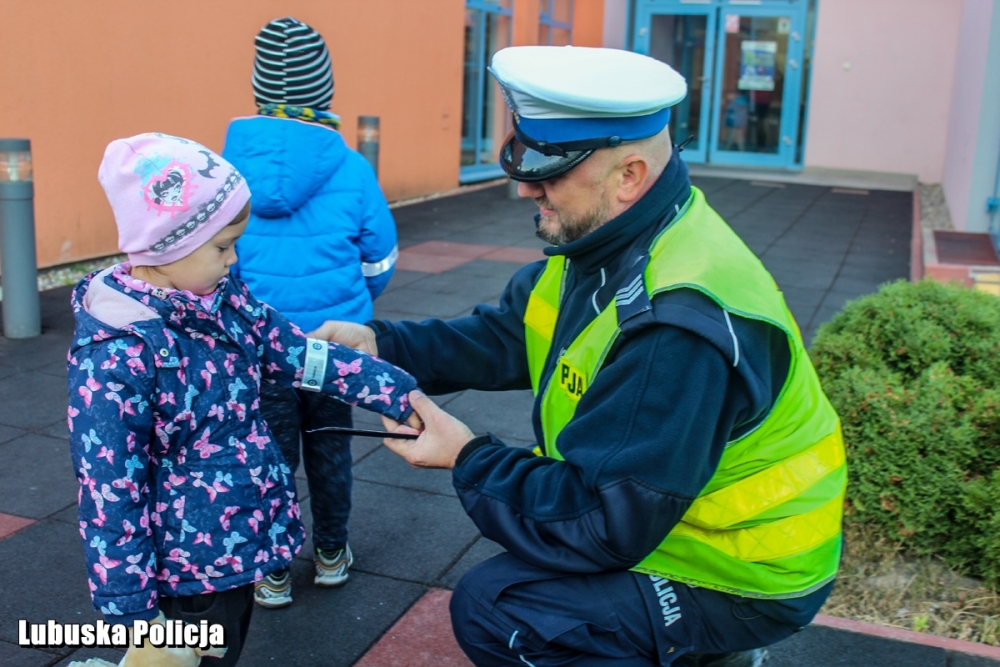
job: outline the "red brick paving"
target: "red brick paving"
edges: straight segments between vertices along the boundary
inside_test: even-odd
[[[449,604],[452,593],[446,590],[432,589],[427,593],[405,614],[396,623],[355,665],[355,667],[472,667],[472,663],[467,659],[455,640],[451,627]]]
[[[7,514],[0,513],[0,540],[4,539],[34,523],[34,520]]]
[[[524,248],[520,247],[504,246],[490,252],[480,257],[480,259],[495,261],[500,261],[521,264],[526,264],[541,260],[546,258],[542,250],[537,248]]]

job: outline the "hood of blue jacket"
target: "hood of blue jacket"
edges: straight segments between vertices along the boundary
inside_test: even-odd
[[[338,131],[325,126],[296,120],[260,116],[234,120],[229,126],[224,149],[225,157],[240,171],[252,188],[252,210],[255,215],[265,218],[277,218],[287,216],[308,202],[331,177],[348,155],[349,150]]]

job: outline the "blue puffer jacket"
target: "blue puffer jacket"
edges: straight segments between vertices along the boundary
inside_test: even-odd
[[[237,279],[223,280],[210,309],[174,290],[156,290],[145,294],[124,288],[108,270],[82,280],[72,296],[76,328],[69,354],[69,409],[70,449],[80,485],[79,516],[94,602],[111,622],[126,623],[156,617],[158,596],[188,596],[246,585],[289,565],[305,538],[290,472],[260,413],[260,381],[298,388],[304,371],[306,336],[277,312],[255,300]],[[402,420],[411,413],[405,393],[416,387],[412,377],[387,362],[329,343],[323,391],[350,403]]]
[[[254,196],[248,229],[237,245],[239,260],[233,271],[249,286],[253,294],[309,332],[328,318],[362,323],[372,319],[372,302],[389,282],[398,251],[395,224],[371,167],[361,155],[346,146],[340,134],[330,127],[289,119],[259,116],[234,120],[229,127],[222,155],[243,174]]]

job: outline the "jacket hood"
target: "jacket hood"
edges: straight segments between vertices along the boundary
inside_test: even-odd
[[[252,208],[254,215],[266,218],[284,217],[298,210],[327,182],[345,159],[349,150],[338,131],[325,126],[291,119],[260,116],[231,121],[227,134],[223,156],[242,173],[252,192]]]

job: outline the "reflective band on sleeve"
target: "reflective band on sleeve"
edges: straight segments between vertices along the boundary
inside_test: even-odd
[[[322,390],[325,381],[328,353],[328,345],[326,341],[308,338],[306,348],[306,356],[304,366],[304,372],[300,389],[318,392]]]
[[[399,256],[398,245],[395,245],[387,257],[377,262],[361,262],[362,273],[366,277],[374,277],[389,271],[395,264]]]

